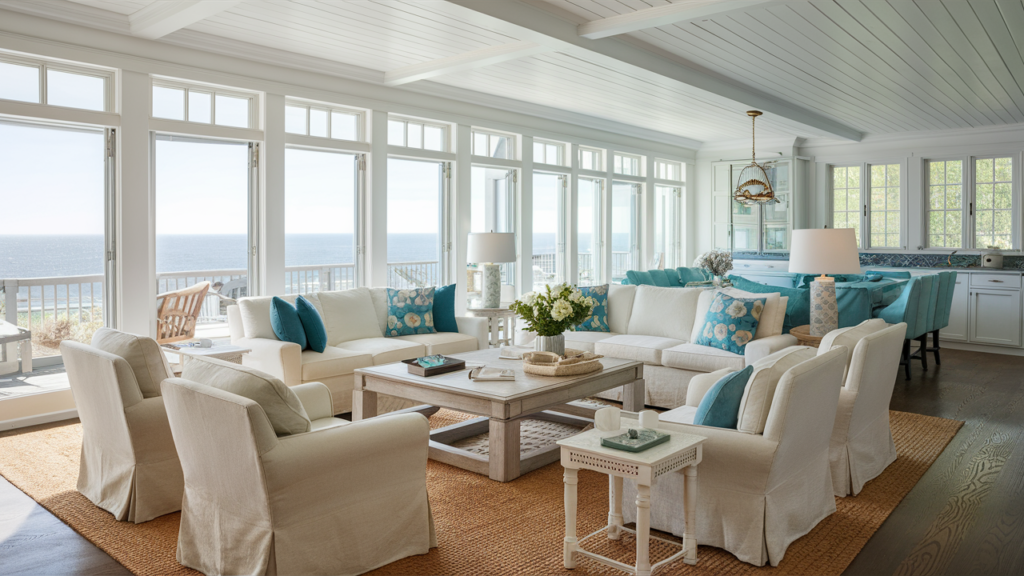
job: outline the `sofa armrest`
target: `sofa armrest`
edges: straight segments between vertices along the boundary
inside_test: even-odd
[[[725,368],[713,372],[697,375],[690,379],[687,389],[686,400],[686,406],[697,407],[710,388],[722,378],[733,371],[729,368]]]
[[[464,317],[460,316],[456,318],[459,333],[471,336],[476,337],[478,341],[478,350],[485,350],[489,348],[489,327],[488,318],[478,317]]]
[[[308,382],[290,387],[299,399],[310,420],[315,420],[333,417],[333,402],[331,393],[327,386],[319,382]]]
[[[745,352],[745,365],[748,366],[769,355],[782,350],[791,346],[796,346],[798,343],[797,337],[787,334],[778,335],[751,341],[746,345]]]
[[[251,349],[251,352],[243,356],[243,365],[260,370],[280,379],[288,386],[298,385],[301,381],[301,347],[296,343],[260,338],[242,338],[233,342],[233,344]]]

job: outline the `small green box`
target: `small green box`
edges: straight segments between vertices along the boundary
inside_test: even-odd
[[[670,434],[648,429],[638,429],[638,438],[630,438],[628,433],[608,438],[602,438],[601,443],[602,446],[634,453],[641,452],[658,445],[667,442],[670,438]]]

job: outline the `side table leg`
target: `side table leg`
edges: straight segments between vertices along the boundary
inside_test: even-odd
[[[500,318],[496,317],[489,317],[490,337],[490,347],[500,347],[500,332],[499,330]]]
[[[609,539],[618,541],[621,537],[621,533],[620,529],[623,525],[622,505],[623,489],[623,478],[616,476],[609,476],[609,491],[610,501],[609,505],[608,528],[607,534]]]
[[[355,388],[353,391],[353,397],[352,420],[357,421],[364,419],[373,417],[377,415],[377,393],[363,389],[363,382],[361,374],[355,374]]]
[[[696,523],[697,491],[698,487],[697,478],[697,466],[690,466],[685,469],[684,497],[685,499],[685,525],[683,537],[683,547],[686,552],[684,559],[684,563],[691,565],[695,565],[697,561]]]
[[[31,340],[26,340],[21,342],[21,371],[24,373],[29,373],[33,371],[32,354]]]
[[[636,533],[637,558],[636,563],[636,576],[651,576],[651,567],[649,553],[650,521],[650,486],[637,484],[638,491],[636,500],[637,510]]]
[[[565,468],[563,477],[564,487],[565,529],[565,535],[563,547],[563,558],[564,568],[573,569],[576,565],[574,554],[577,547],[576,528],[578,469]]]
[[[631,383],[623,385],[622,389],[623,403],[623,410],[631,412],[639,412],[645,409],[645,380],[639,379]]]

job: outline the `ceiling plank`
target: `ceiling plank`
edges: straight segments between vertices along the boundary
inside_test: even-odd
[[[673,3],[591,21],[579,25],[576,30],[580,36],[590,39],[598,39],[649,28],[653,28],[721,15],[731,11],[746,9],[752,6],[769,2],[771,0],[681,0]]]
[[[154,40],[229,9],[240,3],[243,0],[178,0],[174,2],[155,2],[133,13],[128,16],[131,35]]]
[[[445,0],[451,5],[460,7],[488,18],[492,23],[496,20],[503,23],[510,33],[523,40],[547,46],[553,50],[629,74],[654,75],[672,80],[737,103],[736,110],[753,107],[845,140],[860,141],[863,136],[862,132],[833,119],[741,83],[698,68],[688,63],[664,56],[617,39],[592,40],[578,36],[574,23],[551,17],[548,12],[520,1],[510,0],[495,2],[488,0]]]
[[[547,47],[530,42],[519,42],[480,49],[448,57],[415,64],[386,72],[384,83],[388,86],[394,86],[491,65],[548,51]]]

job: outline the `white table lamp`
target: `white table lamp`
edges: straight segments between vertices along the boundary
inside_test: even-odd
[[[483,273],[482,302],[482,308],[499,308],[501,298],[501,276],[499,267],[496,263],[514,262],[516,257],[514,233],[470,233],[468,237],[468,245],[467,262],[481,264]]]
[[[792,236],[789,269],[790,273],[805,274],[821,274],[811,283],[810,308],[810,335],[815,336],[823,336],[838,328],[838,309],[834,278],[829,278],[826,274],[859,274],[861,270],[857,243],[854,229],[849,228],[837,229],[793,229]]]

